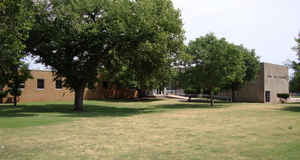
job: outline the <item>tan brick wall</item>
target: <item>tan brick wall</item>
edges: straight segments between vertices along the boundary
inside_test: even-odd
[[[136,90],[124,89],[116,89],[116,87],[115,86],[110,89],[105,89],[100,85],[102,84],[97,83],[95,89],[86,89],[85,96],[83,97],[87,100],[98,100],[108,98],[136,98],[137,96],[137,92]]]
[[[53,81],[54,76],[53,76],[52,72],[46,71],[31,71],[31,72],[33,79],[30,79],[25,82],[25,87],[23,90],[22,94],[19,98],[19,102],[23,103],[26,102],[43,102],[62,101],[73,101],[74,97],[74,93],[65,88],[61,89],[56,89],[55,81]],[[37,79],[44,79],[44,89],[37,89]]]
[[[30,79],[25,82],[25,87],[22,92],[22,95],[18,99],[18,103],[33,102],[55,102],[70,101],[74,101],[74,92],[70,92],[67,88],[60,89],[56,89],[56,84],[54,80],[53,82],[54,77],[51,71],[37,71],[33,70],[31,72],[33,79]],[[108,98],[133,98],[137,97],[137,91],[128,89],[122,89],[118,90],[114,87],[111,89],[104,89],[98,82],[95,89],[86,89],[84,95],[84,100],[98,100]],[[37,89],[37,79],[44,79],[44,89]],[[8,97],[3,99],[3,103],[13,103],[13,97],[8,94]]]

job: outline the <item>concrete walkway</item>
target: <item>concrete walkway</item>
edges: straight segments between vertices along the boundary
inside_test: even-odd
[[[300,102],[300,98],[291,98],[287,101],[294,103]]]
[[[188,100],[188,97],[186,97],[175,95],[167,94],[169,95],[167,95],[164,97],[171,98],[172,98],[184,100]]]

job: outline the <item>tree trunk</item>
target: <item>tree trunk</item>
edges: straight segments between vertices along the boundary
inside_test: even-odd
[[[140,99],[145,97],[145,90],[141,89],[137,89],[138,91],[138,98],[140,98]]]
[[[15,108],[17,105],[17,97],[18,96],[14,95],[14,104]]]
[[[191,102],[192,101],[192,97],[193,96],[189,95],[188,100],[188,102]]]
[[[19,80],[19,73],[18,68],[19,67],[15,66],[15,77],[16,75],[15,80],[14,84],[15,83],[13,90],[14,90],[14,105],[16,108],[17,104],[17,97],[20,83]]]
[[[235,90],[236,89],[232,88],[232,102],[235,102],[236,101]]]
[[[212,90],[210,93],[210,102],[211,106],[214,106],[214,94]]]
[[[84,86],[86,85],[82,85],[81,87],[75,89],[75,100],[74,107],[74,111],[78,112],[82,112],[83,110],[84,91],[85,87]]]

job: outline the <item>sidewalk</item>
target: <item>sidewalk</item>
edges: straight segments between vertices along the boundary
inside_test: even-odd
[[[175,95],[167,94],[169,95],[164,96],[168,98],[172,98],[179,99],[188,100],[188,97],[186,97]]]

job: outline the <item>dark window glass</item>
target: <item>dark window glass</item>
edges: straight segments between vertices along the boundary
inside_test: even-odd
[[[93,83],[88,83],[88,89],[93,90],[95,89],[95,84]]]
[[[25,87],[25,82],[21,82],[19,85],[19,88],[24,89]]]
[[[44,89],[44,79],[38,79],[37,82],[37,88],[40,89]]]
[[[271,92],[270,91],[266,91],[265,95],[266,97],[266,102],[271,102]]]
[[[108,87],[108,82],[107,81],[103,81],[102,83],[102,87],[105,89],[109,88]]]
[[[56,89],[62,89],[63,88],[62,85],[62,80],[56,80]]]

